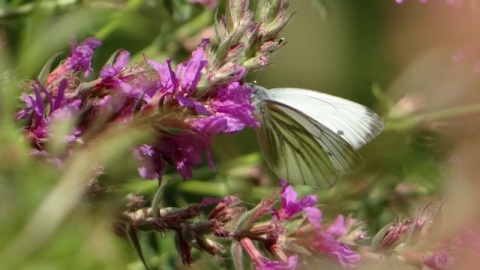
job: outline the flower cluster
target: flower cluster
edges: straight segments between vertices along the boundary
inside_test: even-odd
[[[330,226],[324,226],[322,220],[322,213],[317,207],[317,199],[315,195],[308,195],[298,200],[296,190],[282,179],[281,203],[273,196],[266,199],[250,210],[245,210],[237,196],[230,196],[224,199],[205,199],[199,204],[193,204],[183,209],[155,210],[151,207],[136,207],[123,212],[121,220],[130,224],[137,231],[156,231],[161,232],[172,231],[176,233],[176,245],[184,263],[189,264],[193,263],[192,247],[207,252],[221,260],[225,249],[217,239],[221,238],[232,241],[232,255],[238,270],[247,256],[257,269],[295,269],[301,264],[306,265],[328,260],[345,267],[354,267],[360,262],[360,255],[353,250],[357,247],[356,242],[363,239],[363,233],[358,223],[352,219],[345,220],[343,216],[339,216]],[[200,215],[200,210],[212,205],[216,205],[207,216],[206,220],[194,222],[194,219]],[[125,235],[125,229],[118,225],[117,230],[120,235]],[[234,222],[233,230],[230,223]]]
[[[73,43],[70,56],[51,72],[51,60],[36,80],[29,85],[30,94],[25,94],[22,98],[26,105],[17,115],[17,120],[24,120],[26,136],[34,148],[34,154],[45,157],[61,165],[74,145],[88,145],[91,139],[111,125],[141,121],[155,136],[155,141],[135,147],[133,154],[139,162],[139,173],[143,178],[161,180],[163,171],[167,163],[175,167],[184,180],[192,176],[192,169],[202,163],[202,153],[206,153],[210,168],[214,168],[209,150],[212,137],[218,134],[237,132],[246,127],[258,127],[259,124],[253,115],[254,108],[251,104],[252,90],[243,84],[243,79],[248,72],[265,66],[269,55],[281,47],[283,43],[276,40],[277,33],[286,25],[291,15],[286,12],[288,0],[263,1],[257,15],[248,10],[248,0],[228,2],[229,12],[216,24],[218,47],[213,47],[208,40],[203,40],[188,60],[175,65],[171,59],[162,64],[151,60],[136,66],[129,66],[130,53],[124,50],[117,51],[100,71],[98,78],[85,81],[93,71],[91,62],[95,48],[102,44],[96,38],[89,38],[79,44]],[[58,123],[73,123],[61,139],[68,146],[66,151],[59,153],[49,151],[48,142],[55,139],[53,131]]]
[[[478,252],[480,252],[480,233],[477,222],[466,222],[468,225],[462,228],[448,228],[448,222],[444,219],[448,215],[442,203],[437,203],[428,206],[413,218],[409,218],[392,222],[382,229],[377,234],[373,239],[369,252],[385,255],[398,261],[396,263],[403,263],[416,266],[423,269],[433,269],[437,270],[448,269],[453,266],[460,269],[462,264],[471,266],[478,264]],[[378,261],[387,261],[385,257]]]
[[[205,42],[192,54],[191,59],[178,65],[174,73],[170,60],[163,64],[148,60],[149,66],[144,67],[128,68],[129,53],[121,49],[113,60],[102,68],[99,78],[94,81],[79,83],[75,74],[82,71],[86,77],[91,70],[91,59],[95,48],[101,44],[97,39],[90,38],[78,45],[73,45],[70,57],[52,72],[48,76],[43,82],[36,80],[32,85],[33,95],[24,95],[23,99],[27,106],[18,113],[17,119],[26,119],[25,126],[27,137],[38,152],[47,155],[45,145],[52,133],[51,129],[54,124],[62,119],[76,120],[76,125],[65,138],[65,143],[78,143],[81,138],[86,143],[85,131],[93,125],[123,123],[142,117],[151,120],[151,126],[157,133],[157,142],[151,145],[142,145],[135,149],[135,157],[141,162],[140,175],[146,178],[160,178],[166,161],[176,167],[183,178],[191,177],[191,168],[201,163],[201,152],[208,149],[212,136],[221,133],[231,133],[241,130],[246,126],[255,127],[259,125],[252,114],[255,108],[250,104],[251,90],[241,85],[239,81],[232,81],[212,88],[201,96],[195,96],[195,91],[202,72],[208,64],[205,50],[209,43]],[[179,130],[176,135],[171,130]]]
[[[449,5],[456,6],[461,6],[463,4],[463,0],[445,0],[445,3]],[[423,4],[426,4],[432,1],[430,0],[419,0],[419,2]],[[394,1],[398,4],[401,4],[405,2],[405,0],[396,0]]]
[[[175,232],[178,252],[186,265],[193,263],[192,249],[206,251],[221,262],[227,250],[223,245],[228,242],[231,246],[230,250],[236,269],[245,269],[245,262],[250,262],[256,269],[281,270],[331,268],[335,266],[343,268],[367,267],[387,269],[394,267],[398,269],[431,269],[438,270],[477,265],[480,248],[480,233],[477,223],[467,222],[469,225],[460,230],[446,227],[446,223],[442,221],[446,214],[441,203],[433,204],[426,207],[414,217],[395,221],[384,227],[369,241],[364,232],[365,228],[364,223],[351,218],[340,215],[330,224],[326,224],[322,212],[318,207],[316,195],[309,195],[299,198],[294,188],[281,179],[282,189],[279,197],[275,192],[250,210],[246,210],[238,196],[230,196],[223,199],[204,199],[200,204],[194,204],[182,209],[155,209],[140,204],[138,197],[131,197],[130,209],[124,212],[120,220],[124,223],[130,224],[135,232],[140,231]],[[198,221],[202,209],[210,208],[215,205],[206,218]],[[118,226],[116,231],[125,236],[125,227]]]

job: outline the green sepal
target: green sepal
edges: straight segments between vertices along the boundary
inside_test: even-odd
[[[270,207],[273,203],[273,201],[269,199],[265,199],[267,200],[264,200],[255,207],[252,209],[242,214],[239,218],[237,224],[235,228],[235,231],[241,235],[243,232],[247,231],[253,226],[255,221],[256,221],[266,213],[266,209],[270,209]]]
[[[105,64],[108,65],[113,66],[114,62],[115,64],[116,57],[117,59],[119,52],[120,54],[121,49],[120,49],[116,51],[109,57],[109,58]]]
[[[383,112],[389,112],[394,105],[388,97],[382,90],[381,86],[377,83],[373,83],[371,87],[371,90],[374,97],[378,100]]]
[[[235,241],[232,244],[231,249],[231,253],[234,265],[236,270],[242,270],[244,269],[243,258],[243,249],[240,243],[241,242]]]
[[[133,113],[133,114],[134,119],[139,112],[140,114],[140,111],[142,107],[144,96],[146,91],[143,91],[139,98],[137,100],[134,106]]]
[[[49,75],[51,71],[51,67],[53,62],[61,53],[57,53],[50,58],[43,67],[38,76],[38,80],[41,84],[45,86],[47,82],[48,75]]]
[[[165,179],[167,180],[162,180],[162,181],[157,191],[154,196],[152,203],[152,216],[155,218],[159,217],[160,213],[159,209],[163,201],[164,196],[163,195],[168,182],[169,182],[169,179]]]

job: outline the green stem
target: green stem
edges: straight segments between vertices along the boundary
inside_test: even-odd
[[[53,10],[63,8],[77,4],[79,0],[60,0],[56,1],[50,1],[36,2],[24,4],[17,7],[10,8],[0,9],[0,19],[6,19],[11,18],[16,16],[20,16],[29,14],[39,9]]]
[[[386,129],[395,130],[406,129],[418,126],[424,123],[428,123],[438,121],[454,118],[478,112],[480,112],[480,103],[477,104],[467,105],[466,106],[456,107],[438,111],[412,117],[412,118],[397,120],[393,120],[388,123]]]
[[[108,21],[110,22],[96,32],[94,36],[101,40],[105,39],[121,25],[125,11],[121,11],[123,12],[118,12],[112,15],[114,17]],[[130,0],[132,1],[128,1],[125,10],[133,10],[138,8],[145,4],[146,0]]]

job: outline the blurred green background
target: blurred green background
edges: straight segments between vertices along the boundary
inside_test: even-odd
[[[321,190],[298,186],[300,194],[317,193],[327,220],[333,220],[336,215],[352,213],[355,218],[365,221],[371,235],[396,218],[413,214],[417,208],[441,197],[468,213],[475,212],[479,189],[477,185],[479,148],[477,103],[480,99],[478,65],[480,50],[479,14],[474,1],[466,1],[458,8],[439,1],[424,5],[412,0],[399,6],[393,1],[366,1],[330,0],[305,1],[293,0],[289,9],[296,14],[281,35],[288,42],[264,69],[249,75],[249,80],[255,80],[264,87],[296,87],[316,90],[347,98],[370,107],[385,119],[386,128],[383,134],[361,150],[366,165],[354,173],[343,177],[333,189]],[[0,269],[143,269],[127,240],[116,237],[109,228],[114,210],[128,193],[154,194],[158,182],[141,180],[138,176],[128,146],[130,132],[119,136],[118,140],[106,140],[99,151],[87,151],[64,170],[33,160],[28,154],[28,147],[23,139],[20,126],[12,120],[20,103],[18,99],[22,90],[20,82],[34,79],[48,59],[58,52],[68,55],[70,38],[80,41],[89,36],[99,37],[104,44],[95,52],[94,67],[98,72],[110,55],[121,47],[132,53],[134,64],[146,58],[162,61],[170,57],[179,62],[186,59],[202,37],[212,37],[209,28],[217,11],[179,0],[157,1],[148,0],[88,1],[0,1],[0,68],[2,81],[0,97]],[[202,197],[241,194],[244,201],[253,205],[269,194],[279,182],[264,165],[259,154],[254,130],[249,129],[235,135],[222,135],[215,138],[212,148],[216,169],[215,173],[205,166],[195,169],[194,178],[183,183],[170,167],[165,178],[174,179],[167,189],[166,206],[183,206],[190,202],[199,202]],[[151,265],[158,265],[162,269],[176,269],[181,265],[169,235],[144,234],[142,239]],[[106,173],[98,180],[115,190],[109,196],[97,199],[82,196],[78,189],[89,177],[81,169],[91,165],[88,161],[92,158],[102,160],[107,164]],[[215,265],[213,259],[197,254],[199,268]],[[219,2],[218,14],[224,13],[225,2]]]

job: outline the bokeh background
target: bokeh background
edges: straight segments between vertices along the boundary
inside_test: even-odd
[[[365,221],[370,236],[396,218],[412,216],[426,205],[441,199],[458,213],[452,220],[460,224],[477,216],[480,195],[479,174],[480,140],[479,136],[480,98],[480,11],[475,0],[465,0],[456,4],[432,0],[425,4],[412,0],[398,5],[395,1],[293,0],[289,9],[296,14],[281,35],[287,43],[270,61],[270,66],[249,75],[249,79],[267,88],[290,87],[312,89],[343,97],[368,106],[378,113],[387,123],[384,133],[360,151],[366,162],[360,170],[340,178],[336,186],[325,191],[298,185],[300,194],[317,193],[327,220],[332,220],[339,214],[351,214],[357,219]],[[21,127],[11,119],[19,104],[22,82],[34,79],[48,59],[60,51],[67,56],[71,38],[80,41],[91,35],[102,40],[103,44],[96,52],[93,66],[97,72],[111,54],[122,47],[132,53],[134,63],[139,63],[146,58],[162,61],[171,57],[178,62],[186,59],[202,37],[211,37],[213,32],[209,28],[217,11],[178,0],[160,1],[147,0],[89,1],[4,1],[0,2],[0,68],[2,79],[0,99],[0,268],[15,264],[16,269],[143,269],[129,243],[111,233],[112,210],[119,206],[128,193],[154,194],[157,182],[141,180],[136,174],[135,163],[127,149],[115,143],[105,143],[107,169],[100,181],[114,189],[109,196],[100,198],[85,198],[66,188],[63,197],[77,198],[69,205],[48,202],[61,186],[67,174],[47,164],[37,162],[28,156],[28,147],[22,139]],[[216,173],[204,165],[195,170],[194,178],[183,183],[171,168],[164,178],[173,179],[167,189],[165,206],[180,207],[208,196],[242,195],[243,200],[253,205],[271,193],[279,182],[264,164],[259,153],[254,130],[245,130],[238,134],[217,136],[212,145]],[[181,264],[169,235],[144,234],[142,238],[146,256],[161,269],[177,269]],[[198,267],[218,267],[213,259],[197,253]],[[225,3],[220,1],[217,14],[223,14]]]

